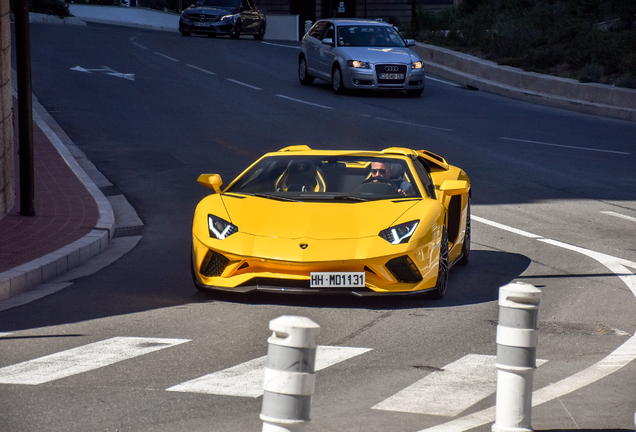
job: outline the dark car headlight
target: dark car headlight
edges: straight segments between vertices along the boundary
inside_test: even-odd
[[[397,225],[394,226],[381,231],[378,235],[387,241],[392,244],[397,244],[406,243],[409,241],[416,229],[419,224],[419,220],[415,220]]]
[[[231,14],[229,15],[221,16],[220,21],[234,23],[237,19],[239,15],[237,14]]]
[[[209,234],[211,238],[222,240],[237,232],[238,232],[238,227],[216,216],[209,214],[208,217],[208,222]]]
[[[367,62],[355,60],[348,60],[347,62],[347,66],[350,67],[364,69],[370,69],[370,65]]]

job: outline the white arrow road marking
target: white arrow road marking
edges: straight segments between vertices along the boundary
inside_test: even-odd
[[[263,395],[264,369],[267,362],[267,356],[263,356],[224,370],[203,376],[166,389],[169,391],[199,393],[256,398]],[[331,346],[317,346],[315,372],[362,354],[372,349],[362,348]]]
[[[634,335],[606,357],[588,368],[560,381],[533,392],[533,407],[555,399],[593,383],[615,372],[629,363],[636,358],[636,335]],[[531,238],[535,238],[539,241],[580,253],[598,261],[619,277],[636,297],[636,276],[625,267],[636,268],[636,263],[553,240],[547,239],[481,218],[472,216],[474,220]],[[462,432],[495,421],[495,406],[425,430],[420,432]]]
[[[99,368],[125,360],[190,341],[183,339],[125,337],[116,337],[110,339],[86,345],[10,366],[0,368],[0,384],[14,384],[37,385]]]
[[[99,72],[106,72],[107,75],[115,76],[129,80],[134,81],[135,74],[120,73],[111,68],[106,66],[102,66],[98,69],[87,69],[80,66],[75,67],[70,69],[72,70],[86,73]]]
[[[374,406],[373,409],[443,416],[456,416],[476,403],[496,392],[497,373],[496,362],[496,356],[487,355],[469,354],[458,360],[443,367],[441,371],[434,372],[412,385]],[[548,361],[537,359],[537,367]]]
[[[135,75],[133,74],[114,73],[107,73],[107,75],[110,75],[122,78],[129,80],[134,81],[134,79]]]

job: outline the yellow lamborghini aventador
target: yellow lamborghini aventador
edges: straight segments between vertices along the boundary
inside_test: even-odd
[[[224,189],[219,174],[202,174],[197,182],[215,191],[199,203],[194,214],[193,226],[192,271],[197,288],[241,292],[257,290],[296,293],[350,293],[358,295],[411,294],[429,292],[438,299],[445,295],[449,268],[456,263],[467,263],[470,251],[470,180],[464,171],[447,163],[444,158],[427,151],[393,147],[382,151],[329,151],[313,150],[306,146],[292,146],[263,156],[250,166]]]

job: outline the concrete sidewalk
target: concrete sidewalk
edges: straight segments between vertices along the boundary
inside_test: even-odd
[[[71,279],[90,274],[111,263],[133,248],[141,238],[143,224],[130,204],[95,167],[73,143],[34,96],[33,103],[33,138],[35,177],[35,216],[20,216],[19,159],[15,156],[16,199],[12,211],[0,220],[0,311],[49,294],[67,286]],[[14,149],[18,152],[18,130],[14,134]],[[14,91],[14,104],[18,103]]]

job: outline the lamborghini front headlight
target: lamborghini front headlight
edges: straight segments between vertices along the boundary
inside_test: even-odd
[[[222,240],[237,232],[238,232],[238,227],[227,221],[216,216],[209,214],[208,217],[208,225],[210,237]]]
[[[387,241],[392,244],[396,244],[407,243],[410,239],[414,233],[419,223],[418,219],[410,222],[403,223],[386,229],[381,231],[378,235]]]

